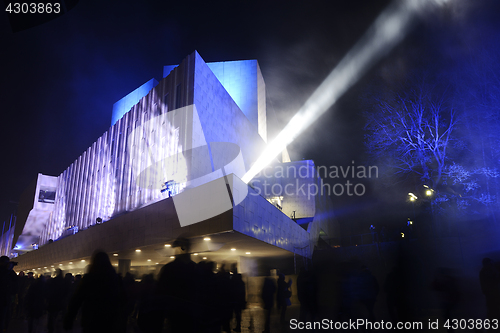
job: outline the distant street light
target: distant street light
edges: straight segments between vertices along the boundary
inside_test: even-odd
[[[415,201],[419,198],[416,195],[410,192],[409,194],[408,192],[409,199],[411,203],[412,201],[413,214],[413,218],[415,218]]]
[[[435,224],[434,217],[434,210],[433,206],[434,202],[433,197],[435,193],[434,189],[430,188],[428,185],[424,184],[423,187],[426,188],[425,193],[427,197],[429,197],[431,213],[431,217],[432,217],[431,221],[432,234],[435,235],[435,229],[434,222]]]
[[[427,189],[425,192],[426,195],[428,196],[432,196],[434,194],[434,190],[428,186],[424,184],[423,186]]]

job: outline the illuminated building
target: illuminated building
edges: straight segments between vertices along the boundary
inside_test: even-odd
[[[15,238],[20,270],[46,266],[45,274],[60,266],[70,271],[99,248],[118,258],[116,263],[122,272],[134,267],[147,267],[166,263],[174,253],[173,248],[163,246],[182,234],[188,234],[193,242],[193,252],[202,253],[211,260],[238,261],[242,270],[249,269],[261,258],[299,256],[310,259],[320,234],[333,237],[333,219],[327,198],[293,193],[261,193],[257,185],[248,186],[240,179],[261,153],[267,142],[265,84],[256,60],[206,63],[196,51],[177,66],[165,66],[163,79],[159,81],[152,79],[116,103],[113,108],[112,127],[57,177],[39,174],[35,183],[26,190],[21,201]],[[285,151],[284,160],[275,162],[315,170],[312,161],[289,162]],[[318,183],[312,171],[301,183]],[[279,182],[296,182],[287,178]],[[32,252],[34,243],[39,248]]]

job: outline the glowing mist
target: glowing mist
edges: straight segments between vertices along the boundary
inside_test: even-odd
[[[247,183],[273,160],[277,156],[300,134],[308,127],[341,97],[371,66],[385,55],[397,44],[403,39],[414,21],[417,14],[434,5],[444,3],[444,0],[405,0],[393,3],[386,9],[381,14],[358,42],[344,57],[273,141],[269,144],[247,173],[243,176],[242,180]]]

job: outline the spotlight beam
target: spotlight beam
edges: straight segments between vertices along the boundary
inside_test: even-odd
[[[291,142],[333,105],[370,67],[384,56],[396,45],[402,40],[415,21],[416,14],[435,4],[442,3],[444,0],[405,0],[394,2],[383,11],[362,37],[345,56],[299,110],[279,134],[266,148],[242,179],[246,184],[254,177],[285,149]]]

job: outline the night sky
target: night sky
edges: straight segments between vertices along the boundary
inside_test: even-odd
[[[266,82],[268,118],[271,136],[282,128],[390,1],[229,1],[225,2],[112,0],[108,1],[80,0],[76,6],[61,17],[30,29],[13,33],[6,15],[2,14],[0,23],[1,59],[0,79],[1,83],[0,104],[2,109],[1,134],[1,175],[0,218],[5,221],[15,208],[15,201],[38,173],[57,176],[110,127],[112,104],[153,77],[161,80],[163,66],[179,63],[196,49],[206,62],[257,59]],[[500,7],[496,1],[477,1],[451,0],[440,9],[421,17],[418,24],[403,42],[369,72],[335,105],[289,147],[292,160],[313,159],[317,165],[329,166],[366,165],[363,143],[363,121],[361,113],[368,103],[363,98],[376,82],[393,84],[415,70],[442,70],[462,55],[471,53],[481,45],[498,41]],[[382,185],[364,180],[368,192],[362,197],[333,197],[339,217],[345,226],[354,221],[346,232],[364,231],[373,221],[366,220],[387,218],[379,214],[375,219],[372,211],[391,206],[391,200],[377,194]]]

